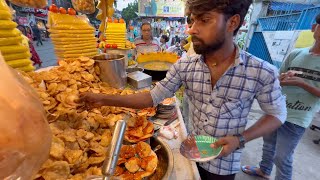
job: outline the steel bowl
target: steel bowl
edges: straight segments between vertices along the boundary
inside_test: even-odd
[[[151,137],[150,140],[150,144],[152,149],[154,149],[156,146],[161,145],[161,149],[160,149],[157,151],[156,152],[158,159],[158,165],[156,170],[154,174],[146,179],[151,180],[166,180],[170,179],[171,174],[172,174],[174,163],[173,155],[172,151],[170,147],[167,143],[160,139],[155,137]]]

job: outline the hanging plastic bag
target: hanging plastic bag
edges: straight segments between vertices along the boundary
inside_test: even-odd
[[[39,8],[45,8],[43,7],[47,6],[47,0],[8,0],[12,3],[18,6],[24,7]]]
[[[12,69],[5,63],[0,52],[0,73],[1,77],[0,88],[0,119],[1,117],[0,126],[1,131],[0,136],[0,179],[32,179],[32,176],[35,175],[43,163],[48,159],[51,145],[51,132],[48,124],[43,106],[36,93],[25,80],[22,79],[17,72]]]
[[[91,14],[95,12],[95,4],[94,0],[72,0],[72,4],[75,10],[81,13],[86,14]]]

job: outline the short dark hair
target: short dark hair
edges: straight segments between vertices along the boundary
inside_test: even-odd
[[[166,42],[170,41],[169,40],[168,36],[166,35],[162,35],[161,38],[163,38],[165,41]]]
[[[192,14],[196,15],[200,15],[210,11],[216,10],[216,11],[224,14],[227,20],[228,19],[237,14],[240,16],[240,22],[239,27],[235,30],[234,35],[236,35],[243,23],[246,15],[251,4],[252,4],[252,0],[187,0],[186,5],[186,11],[187,15],[191,15]]]
[[[320,24],[320,15],[319,13],[316,17],[316,23],[319,24]]]
[[[141,28],[141,30],[144,25],[149,25],[150,27],[151,28],[152,28],[151,24],[148,22],[144,22],[143,24],[142,22]]]

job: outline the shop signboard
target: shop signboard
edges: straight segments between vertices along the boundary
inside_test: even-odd
[[[47,8],[42,8],[44,9],[35,9],[35,16],[42,17],[46,17],[48,15],[48,11]]]
[[[185,4],[186,3],[181,0],[140,0],[139,3],[139,15],[142,16],[165,17],[184,17]]]
[[[17,17],[18,23],[20,25],[28,25],[28,23],[29,21],[27,17]]]

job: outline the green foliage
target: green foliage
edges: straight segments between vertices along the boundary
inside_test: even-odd
[[[138,14],[138,1],[136,0],[132,3],[130,3],[127,5],[129,6],[123,9],[121,14],[123,19],[126,21],[127,24],[130,20],[136,19],[134,18],[138,17],[137,12]]]

